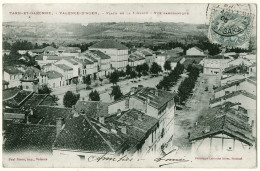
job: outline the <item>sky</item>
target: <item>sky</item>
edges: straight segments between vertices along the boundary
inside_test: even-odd
[[[207,4],[79,4],[73,3],[75,4],[3,4],[3,22],[17,21],[24,22],[37,22],[60,23],[80,23],[107,22],[180,22],[196,24],[204,24],[209,22],[207,10]],[[66,12],[80,12],[82,14],[79,15],[70,15],[60,14]],[[31,14],[29,12],[49,12],[50,14],[41,15]],[[93,12],[99,15],[91,15],[84,13],[84,16],[81,12]],[[13,13],[16,12],[23,13],[18,15]],[[24,14],[23,12],[28,12],[28,14]],[[172,14],[165,14],[165,12],[170,13]],[[125,14],[119,14],[123,12]],[[142,14],[135,14],[140,13]]]

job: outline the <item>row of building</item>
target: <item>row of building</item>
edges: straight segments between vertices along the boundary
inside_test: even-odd
[[[79,101],[71,108],[65,108],[56,106],[50,95],[41,95],[34,92],[23,90],[15,90],[17,92],[5,91],[3,102],[4,110],[3,114],[4,122],[4,151],[20,151],[29,149],[32,151],[47,151],[52,152],[56,159],[67,158],[67,161],[87,159],[91,155],[95,154],[118,155],[145,155],[149,153],[158,152],[165,155],[173,145],[172,143],[174,124],[174,117],[175,105],[174,100],[175,94],[153,88],[139,86],[137,87],[132,87],[131,91],[118,100],[111,103],[84,101]]]
[[[192,154],[198,157],[219,157],[223,156],[236,157],[248,156],[248,154],[254,155],[256,144],[256,125],[257,119],[256,90],[257,83],[255,59],[249,60],[242,54],[235,60],[230,59],[226,53],[225,57],[213,58],[204,58],[204,74],[217,75],[220,77],[219,84],[212,85],[212,89],[214,89],[214,97],[209,101],[210,108],[202,114],[197,121],[191,133],[190,140],[192,143]]]

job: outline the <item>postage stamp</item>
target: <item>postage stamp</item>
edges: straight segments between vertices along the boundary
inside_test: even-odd
[[[210,26],[209,27],[208,33],[208,37],[212,43],[215,43],[220,44],[224,46],[233,47],[247,48],[249,44],[250,37],[253,23],[254,16],[251,12],[250,8],[242,8],[239,6],[235,6],[222,5],[224,6],[217,5],[219,6],[214,6],[211,10]]]

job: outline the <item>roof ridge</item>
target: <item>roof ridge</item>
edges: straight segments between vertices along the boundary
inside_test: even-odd
[[[90,125],[98,134],[105,142],[109,147],[112,151],[116,151],[115,150],[112,146],[101,134],[95,127],[96,126],[93,126],[91,122],[89,120],[86,115],[83,116],[85,119]]]

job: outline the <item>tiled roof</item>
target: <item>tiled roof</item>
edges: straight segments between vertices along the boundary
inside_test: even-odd
[[[29,151],[47,152],[45,151],[51,152],[52,146],[55,139],[56,133],[56,127],[54,126],[41,125],[21,124],[11,124],[11,125],[7,127],[5,135],[6,140],[2,148],[6,151],[21,152],[31,150]]]
[[[252,94],[242,90],[238,91],[236,91],[223,96],[218,98],[212,99],[210,102],[210,104],[212,104],[216,102],[221,101],[221,99],[227,99],[235,96],[240,95],[240,94],[250,98],[254,100],[256,100],[256,96]]]
[[[108,116],[108,109],[109,103],[100,102],[96,101],[78,101],[75,106],[76,111],[80,112],[78,113],[84,112],[87,117],[96,119],[100,116]]]
[[[43,102],[46,97],[50,95],[46,94],[38,94],[34,93],[29,99],[25,101],[23,105],[20,107],[24,108],[28,108],[27,109],[31,107],[32,108],[39,105],[42,101]]]
[[[65,119],[65,123],[73,114],[72,110],[71,108],[67,108],[56,106],[45,106],[41,105],[39,106],[35,106],[37,107],[33,108],[33,116],[32,114],[29,118],[30,123],[34,124],[49,125],[56,125],[56,118],[61,118],[61,117]]]
[[[48,51],[56,51],[57,49],[51,46],[48,46],[44,48],[41,50]]]
[[[56,66],[60,68],[65,71],[73,70],[74,69],[64,64],[53,64]]]
[[[41,75],[45,75],[47,74],[43,72],[37,68],[30,66],[32,67],[27,67],[24,73],[24,76],[33,77],[34,77],[34,75],[38,76],[40,74]]]
[[[166,60],[168,61],[173,62],[177,62],[176,63],[180,61],[183,57],[170,57],[170,58]]]
[[[229,57],[222,55],[216,55],[212,56],[207,56],[207,59],[231,59]]]
[[[46,72],[48,79],[54,79],[63,77],[64,76],[60,73],[56,71],[50,71]]]
[[[202,50],[196,46],[192,47],[196,49],[199,51],[203,52],[203,50]]]
[[[135,109],[131,109],[126,111],[122,111],[121,114],[117,114],[113,115],[110,116],[105,119],[105,123],[109,126],[106,127],[110,127],[116,130],[118,135],[122,136],[123,137],[127,140],[128,148],[127,150],[133,152],[133,153],[139,148],[136,146],[139,146],[143,144],[144,140],[146,140],[153,130],[159,126],[158,124],[159,120],[144,114],[144,113]],[[121,129],[124,125],[126,128],[126,134],[121,132]]]
[[[5,89],[2,91],[2,95],[4,101],[5,100],[12,97],[17,94],[20,90],[20,88],[15,87],[13,88]]]
[[[134,62],[135,61],[144,60],[145,58],[136,53],[132,53],[129,57],[129,60]]]
[[[252,145],[254,141],[254,139],[252,135],[252,129],[251,127],[244,118],[244,114],[242,113],[239,114],[228,107],[224,108],[218,107],[217,107],[209,109],[206,113],[206,114],[199,118],[199,119],[196,126],[192,130],[190,138],[191,141],[196,140],[202,139],[213,136],[213,135],[220,134],[222,133],[235,138],[236,139],[247,144]]]
[[[77,65],[79,63],[73,59],[74,58],[68,57],[63,57],[63,59],[74,65]]]
[[[12,66],[7,66],[9,67],[4,67],[4,71],[8,73],[9,74],[15,75],[15,74],[19,75],[17,74],[21,75],[23,72],[20,70]]]
[[[72,52],[70,53],[74,53],[80,50],[82,50],[78,47],[68,47],[60,46],[57,50],[61,51],[65,51],[67,53]]]
[[[245,79],[241,79],[233,82],[229,84],[224,85],[224,86],[219,87],[213,91],[216,92],[214,93],[221,91],[230,87],[235,86],[235,85],[245,81],[247,79],[243,78]]]
[[[35,60],[43,60],[43,55],[37,55],[35,58]]]
[[[148,97],[150,100],[149,106],[150,105],[158,109],[162,107],[164,105],[169,101],[173,99],[175,95],[169,92],[155,89],[156,88],[145,87],[134,95],[132,96],[143,101],[145,101]],[[157,93],[159,94],[156,94]]]
[[[21,90],[21,91],[11,98],[4,100],[3,101],[3,105],[5,106],[14,107],[12,108],[20,107],[25,100],[26,100],[34,93],[31,91]]]
[[[159,120],[150,116],[149,116],[138,110],[133,108],[134,109],[131,109],[122,114],[119,118],[118,121],[127,125],[132,125],[130,126],[135,127],[142,131],[145,134],[153,127],[159,122]]]
[[[9,82],[4,80],[2,80],[2,84],[5,85],[9,85]]]
[[[91,52],[95,54],[101,58],[102,59],[111,59],[111,57],[102,52],[98,50],[91,50]]]
[[[190,64],[199,64],[203,59],[204,58],[207,56],[198,56],[190,55],[186,55],[182,57],[186,58],[185,59],[185,61],[183,63],[185,69],[187,69]]]
[[[122,45],[122,44],[112,40],[106,40],[99,42],[95,44],[88,48],[92,49],[90,48],[95,48],[99,49],[97,48],[104,49],[112,49],[123,50],[127,50],[128,48],[124,45]]]
[[[80,116],[69,119],[66,123],[64,128],[58,136],[54,143],[53,149],[63,149],[76,151],[95,152],[100,152],[104,153],[111,152],[116,152],[121,148],[124,143],[125,140],[121,138],[117,135],[111,132],[100,124],[90,121],[85,115],[85,117],[81,115]]]

